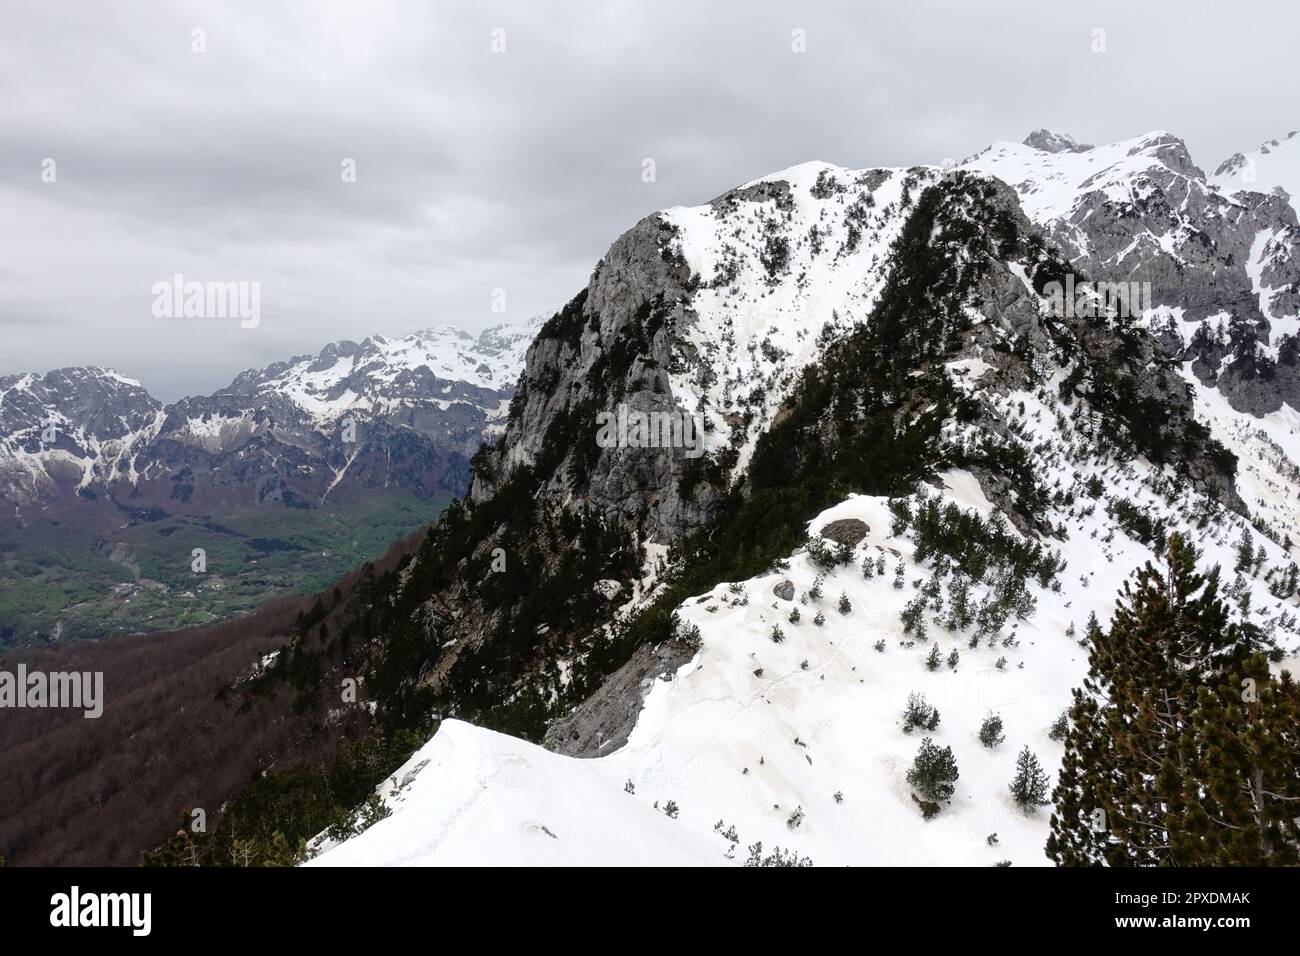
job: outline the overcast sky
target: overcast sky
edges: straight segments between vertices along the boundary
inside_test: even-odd
[[[452,323],[473,330],[556,308],[578,290],[615,236],[655,208],[707,200],[733,185],[811,158],[857,167],[941,162],[1044,126],[1100,143],[1164,128],[1184,137],[1203,169],[1296,127],[1295,45],[1300,17],[1284,3],[891,2],[656,0],[641,2],[266,2],[196,3],[6,0],[0,20],[0,374],[83,364],[107,365],[138,379],[164,400],[221,388],[240,370],[320,348],[325,342]],[[259,282],[262,321],[252,329],[234,320],[155,318],[153,285],[180,272],[188,280]],[[505,289],[505,315],[492,312],[493,289]],[[656,182],[641,179],[645,158],[656,160]],[[792,50],[794,30],[804,30],[806,53]],[[343,182],[343,163],[355,160],[356,182]],[[1105,52],[1094,52],[1096,29],[1105,30]]]

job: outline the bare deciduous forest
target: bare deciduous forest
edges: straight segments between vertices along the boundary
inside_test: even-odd
[[[103,671],[105,707],[98,719],[85,719],[80,710],[53,708],[7,710],[0,724],[0,854],[9,865],[132,865],[174,832],[181,811],[201,806],[207,811],[209,831],[218,824],[221,807],[263,772],[328,759],[343,738],[364,735],[369,725],[357,708],[327,720],[330,702],[295,712],[293,689],[280,684],[261,694],[234,684],[266,654],[282,647],[293,636],[295,618],[315,603],[315,594],[279,599],[242,618],[207,627],[151,635],[118,637],[23,651],[0,660],[0,668],[12,670],[20,663],[46,671]],[[392,566],[424,537],[422,530],[395,544],[373,567],[377,574]],[[345,593],[360,575],[355,571],[338,583]]]

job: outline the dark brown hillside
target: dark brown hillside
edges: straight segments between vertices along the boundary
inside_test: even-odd
[[[315,605],[317,595],[277,599],[245,617],[205,628],[73,643],[53,648],[17,651],[0,661],[0,668],[13,671],[20,662],[43,671],[103,671],[105,708],[99,719],[85,719],[80,710],[0,710],[0,853],[10,865],[134,865],[173,831],[181,810],[201,805],[207,810],[209,831],[216,827],[220,807],[266,769],[322,761],[334,753],[341,738],[364,736],[373,723],[364,707],[342,708],[335,695],[304,709],[284,682],[270,682],[255,694],[248,682],[234,683],[266,653],[284,646],[294,633],[296,616]],[[424,538],[423,530],[395,544],[374,567],[376,574],[390,568]],[[339,595],[346,595],[361,575],[355,571],[338,583]],[[327,608],[334,604],[334,589],[319,596]],[[332,612],[323,621],[334,625]]]

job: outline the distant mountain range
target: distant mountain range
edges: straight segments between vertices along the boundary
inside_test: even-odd
[[[402,337],[333,342],[319,352],[242,373],[224,390],[163,405],[138,382],[106,369],[85,366],[0,379],[0,642],[20,642],[201,623],[288,589],[310,588],[379,553],[391,541],[436,516],[442,505],[468,488],[469,460],[486,437],[502,429],[524,353],[541,320],[492,327],[476,337],[449,325]],[[193,573],[192,549],[204,548],[206,572]]]

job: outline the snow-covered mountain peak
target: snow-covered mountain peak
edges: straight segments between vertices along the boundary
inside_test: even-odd
[[[729,444],[737,450],[742,469],[756,438],[772,419],[798,374],[828,342],[862,322],[872,309],[885,277],[884,263],[919,194],[945,174],[937,167],[851,169],[824,162],[806,162],[751,181],[703,205],[671,207],[659,214],[674,229],[673,252],[681,257],[701,282],[690,303],[694,318],[681,343],[682,360],[672,373],[673,393],[688,408],[710,417],[709,449]]]
[[[1292,131],[1282,138],[1272,140],[1247,153],[1237,153],[1220,164],[1213,175],[1212,182],[1227,194],[1243,191],[1266,193],[1282,190],[1292,202],[1300,193],[1300,140],[1299,131]]]
[[[1223,356],[1225,328],[1231,323],[1258,330],[1262,355],[1272,362],[1285,353],[1284,339],[1294,334],[1300,306],[1300,235],[1295,212],[1282,197],[1265,195],[1257,175],[1260,168],[1284,179],[1293,167],[1300,183],[1300,139],[1288,139],[1270,147],[1270,153],[1228,161],[1211,180],[1194,163],[1183,141],[1163,130],[1078,152],[1051,153],[1023,145],[997,143],[967,161],[965,167],[984,170],[1012,185],[1028,215],[1090,281],[1123,282],[1140,291],[1141,303],[1126,316],[1149,325],[1176,356],[1191,347],[1194,335],[1218,350],[1197,372],[1208,377]],[[1288,401],[1295,407],[1300,395],[1290,384],[1273,388],[1235,387],[1236,406],[1262,415]],[[1256,186],[1241,189],[1244,173],[1256,175]]]
[[[1090,144],[1082,144],[1069,134],[1051,131],[1045,128],[1040,128],[1030,133],[1022,143],[1027,146],[1047,152],[1055,153],[1060,152],[1079,152],[1093,148]]]
[[[128,461],[141,444],[156,435],[164,416],[163,407],[139,382],[110,369],[93,366],[59,368],[42,375],[29,373],[0,377],[0,495],[14,504],[52,491],[60,480],[67,487],[81,491],[97,480],[107,481],[135,475]]]
[[[534,317],[520,323],[497,325],[475,336],[453,325],[440,325],[393,339],[376,334],[358,343],[345,340],[331,343],[314,355],[303,355],[262,369],[243,372],[226,391],[235,393],[286,396],[322,426],[350,410],[365,412],[387,410],[408,401],[471,399],[479,392],[496,392],[512,388],[523,365],[523,355],[545,319]],[[499,401],[488,396],[495,419]]]
[[[1049,810],[1017,804],[1008,787],[1025,746],[1055,778],[1062,754],[1063,713],[1087,669],[1086,632],[1093,614],[1104,627],[1121,585],[1173,529],[1195,539],[1206,564],[1241,569],[1228,588],[1237,609],[1295,653],[1296,622],[1286,594],[1290,557],[1282,541],[1228,508],[1220,486],[1203,487],[1164,455],[1198,441],[1196,428],[1164,435],[1139,454],[1110,443],[1123,431],[1144,429],[1154,409],[1171,420],[1187,415],[1186,394],[1157,354],[1149,338],[1116,334],[1136,356],[1092,350],[1120,327],[1084,321],[1045,325],[1039,288],[1068,263],[1043,253],[1036,237],[979,241],[1019,220],[996,188],[956,181],[920,203],[883,271],[895,274],[861,333],[836,340],[823,356],[810,418],[801,417],[800,394],[785,409],[783,461],[799,460],[798,445],[853,419],[854,402],[869,407],[874,354],[890,369],[900,354],[899,387],[926,389],[923,357],[941,358],[968,413],[944,420],[945,462],[968,457],[971,467],[943,467],[904,499],[851,493],[806,522],[806,543],[744,580],[713,580],[692,591],[672,591],[675,656],[661,671],[632,660],[576,711],[551,725],[545,742],[572,757],[451,722],[377,790],[390,815],[337,846],[321,839],[319,864],[571,864],[658,862],[768,863],[810,860],[818,864],[1044,865]],[[730,299],[771,321],[815,308],[790,270],[817,271],[821,284],[848,283],[834,301],[851,301],[857,251],[831,247],[769,269],[777,239],[825,222],[836,241],[847,232],[835,200],[858,201],[846,171],[815,169],[808,195],[787,179],[758,181],[703,208],[669,210],[678,251],[694,273],[719,265]],[[927,807],[915,795],[907,773],[925,736],[950,749],[961,772],[950,800]],[[723,335],[752,315],[731,315],[702,282],[690,302]],[[958,300],[928,297],[982,255],[989,271]],[[870,172],[875,197],[903,205],[908,173]],[[868,474],[888,458],[884,438],[857,461]],[[947,351],[943,315],[970,322]],[[1116,398],[1150,387],[1138,413],[1112,404]],[[1010,492],[1000,463],[1011,460],[1026,481]],[[912,407],[933,410],[941,392],[923,392]],[[874,323],[892,320],[886,338],[872,348]],[[1035,501],[1034,528],[1012,517]],[[795,468],[793,497],[813,483]],[[1071,336],[1089,363],[1073,369]],[[929,243],[941,250],[934,261],[916,249]],[[1071,397],[1068,381],[1094,381]],[[935,267],[907,280],[919,260]],[[927,709],[918,726],[906,714]],[[815,467],[835,468],[828,454]]]
[[[1129,203],[1140,200],[1150,191],[1150,183],[1173,176],[1204,180],[1204,174],[1194,165],[1183,141],[1165,131],[1156,131],[1103,146],[1074,145],[1065,149],[1043,147],[1033,134],[1023,143],[997,142],[964,162],[963,167],[987,171],[1015,188],[1026,214],[1034,221],[1045,224],[1068,218],[1086,194],[1095,193],[1112,202]]]
[[[21,440],[21,433],[38,426],[41,421],[53,418],[64,431],[64,425],[87,430],[102,437],[119,437],[152,417],[161,405],[139,382],[113,370],[96,366],[76,366],[52,370],[43,375],[26,373],[0,377],[0,420],[6,441]]]
[[[746,190],[763,183],[786,183],[792,190],[810,190],[823,175],[832,176],[841,180],[850,181],[865,170],[854,170],[821,160],[810,160],[760,176],[722,194],[718,199]]]
[[[10,390],[31,388],[41,383],[60,388],[86,386],[109,390],[143,390],[144,386],[138,380],[130,378],[113,369],[92,365],[66,367],[52,370],[43,375],[29,372],[0,377],[0,396]]]

